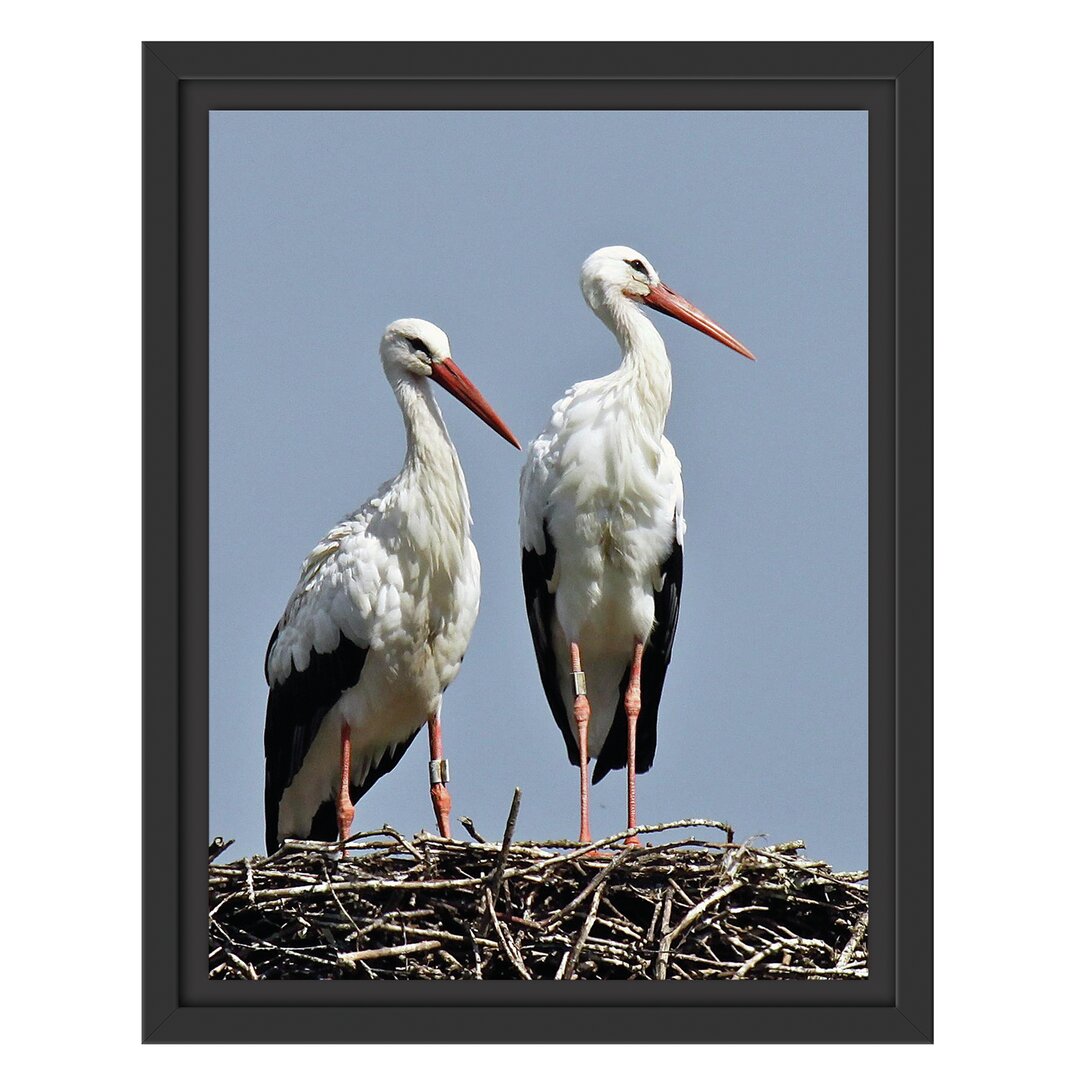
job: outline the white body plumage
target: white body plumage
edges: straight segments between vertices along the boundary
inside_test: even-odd
[[[670,369],[661,339],[646,318],[640,318],[646,329],[639,344],[652,347],[627,354],[634,359],[606,377],[575,384],[554,407],[548,427],[528,446],[521,481],[520,531],[523,548],[545,553],[544,526],[558,554],[550,587],[555,599],[554,641],[562,695],[570,714],[574,695],[569,663],[569,643],[574,640],[581,647],[592,711],[588,740],[590,757],[596,757],[608,736],[619,697],[619,687],[636,640],[648,640],[655,618],[655,595],[663,584],[660,570],[676,542],[681,544],[685,530],[681,465],[662,428],[670,405]],[[644,394],[652,407],[640,407]]]
[[[282,798],[278,830],[281,837],[306,835],[310,820],[321,804],[334,795],[339,779],[339,734],[342,720],[351,726],[351,784],[360,787],[372,765],[415,734],[441,705],[441,695],[458,674],[480,607],[480,564],[469,533],[468,497],[452,445],[446,437],[446,467],[430,476],[431,466],[421,470],[406,469],[359,510],[332,530],[307,558],[267,664],[271,684],[305,668],[312,649],[326,654],[336,647],[341,633],[368,651],[359,682],[343,694],[324,719],[300,769]],[[450,473],[456,474],[457,498],[432,502],[430,486],[445,486]],[[432,417],[440,421],[438,407],[428,392]]]

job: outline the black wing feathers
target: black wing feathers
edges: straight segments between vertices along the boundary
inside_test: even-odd
[[[368,651],[340,633],[337,647],[328,653],[311,652],[308,667],[303,671],[293,670],[283,682],[270,687],[264,736],[265,766],[265,813],[267,850],[273,852],[277,847],[278,807],[283,794],[300,768],[326,714],[336,703],[341,694],[357,683]],[[267,651],[267,660],[278,635],[276,628]],[[332,839],[336,837],[336,818],[333,836],[312,838]]]
[[[636,773],[646,773],[653,763],[656,749],[658,710],[667,668],[670,662],[674,637],[677,626],[683,570],[683,556],[681,544],[676,540],[662,568],[663,583],[659,592],[655,593],[655,612],[653,629],[643,651],[641,682],[641,707],[636,732]],[[611,728],[596,761],[592,779],[594,785],[610,771],[627,767],[628,723],[623,702],[630,675],[629,664],[620,684],[619,698]]]
[[[556,552],[545,522],[542,528],[546,551],[542,555],[525,548],[522,553],[522,574],[527,614],[541,680],[549,706],[563,736],[570,764],[578,764],[578,752],[570,718],[567,714],[559,684],[557,663],[552,637],[552,630],[555,598],[547,586],[554,572]]]

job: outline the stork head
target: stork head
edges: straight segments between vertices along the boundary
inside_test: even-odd
[[[581,272],[581,287],[587,303],[600,316],[617,311],[626,300],[647,306],[677,319],[711,337],[751,360],[756,359],[750,351],[697,307],[663,283],[647,258],[636,250],[622,245],[598,249],[586,259]]]
[[[384,333],[380,347],[380,356],[388,376],[393,382],[397,373],[403,372],[415,377],[429,378],[445,389],[515,447],[520,449],[520,443],[479,391],[452,359],[447,335],[436,325],[421,319],[408,318],[392,322]]]

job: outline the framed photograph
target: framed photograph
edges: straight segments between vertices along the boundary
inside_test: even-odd
[[[932,47],[930,43],[152,43],[144,43],[144,1039],[149,1042],[931,1042],[932,1034]]]

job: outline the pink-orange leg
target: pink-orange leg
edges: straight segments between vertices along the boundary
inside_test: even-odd
[[[627,719],[628,734],[627,755],[627,829],[635,829],[637,825],[636,816],[636,727],[641,705],[641,669],[643,650],[643,645],[639,640],[635,646],[628,685],[624,697],[624,706]],[[626,846],[641,846],[641,842],[636,835],[627,838]]]
[[[351,755],[351,730],[348,723],[343,722],[341,728],[341,771],[340,784],[337,801],[337,818],[340,841],[348,840],[355,815],[350,793]]]
[[[451,836],[450,819],[451,797],[447,787],[449,779],[449,764],[443,757],[440,714],[437,709],[428,719],[430,758],[429,764],[430,794],[440,835],[448,840]]]
[[[578,736],[580,775],[580,842],[591,842],[591,834],[589,821],[588,754],[588,728],[591,711],[587,696],[585,678],[582,668],[578,643],[572,642],[570,646],[572,677],[575,691],[574,706],[574,715]]]

